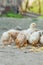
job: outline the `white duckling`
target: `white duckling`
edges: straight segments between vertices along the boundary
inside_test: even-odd
[[[30,44],[34,45],[38,44],[40,37],[40,33],[39,32],[35,32],[31,34],[29,41]]]
[[[8,33],[9,32],[4,32],[1,37],[1,41],[3,44],[4,45],[10,45],[12,41],[12,39]]]
[[[20,31],[12,29],[8,31],[9,34],[14,41],[15,41],[16,38]]]
[[[27,45],[27,40],[25,35],[23,31],[21,31],[18,35],[15,41],[17,46],[19,47],[23,47],[23,46]]]
[[[31,34],[36,31],[37,31],[37,30],[36,26],[37,27],[36,23],[31,23],[29,29],[27,29],[28,33]]]
[[[31,23],[29,29],[28,28],[25,32],[26,37],[28,41],[28,43],[31,35],[31,34],[35,32],[36,30],[37,32],[36,23]]]

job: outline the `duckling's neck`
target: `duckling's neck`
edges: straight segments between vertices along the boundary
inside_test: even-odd
[[[34,27],[30,27],[30,29],[37,29]]]

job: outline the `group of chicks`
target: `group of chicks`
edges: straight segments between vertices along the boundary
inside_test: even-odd
[[[31,23],[28,29],[24,30],[20,30],[22,31],[13,29],[7,31],[3,33],[1,37],[1,41],[4,46],[6,45],[10,45],[14,43],[15,44],[19,47],[19,48],[24,47],[28,45],[34,45],[32,46],[42,45],[43,47],[43,30],[41,30],[37,29],[37,27],[36,23]]]

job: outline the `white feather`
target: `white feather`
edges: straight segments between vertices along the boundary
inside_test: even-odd
[[[39,32],[35,32],[31,34],[33,35],[30,36],[29,42],[32,44],[37,44],[40,38],[40,36]]]
[[[9,36],[8,32],[4,32],[2,35],[1,40],[8,40],[10,36]]]

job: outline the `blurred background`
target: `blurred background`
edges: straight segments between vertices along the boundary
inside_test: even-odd
[[[43,0],[0,0],[0,16],[9,16],[7,17],[12,16],[14,17],[14,14],[20,14],[18,16],[21,14],[28,12],[29,13],[33,13],[43,15]],[[22,16],[21,15],[21,17],[22,17]]]

